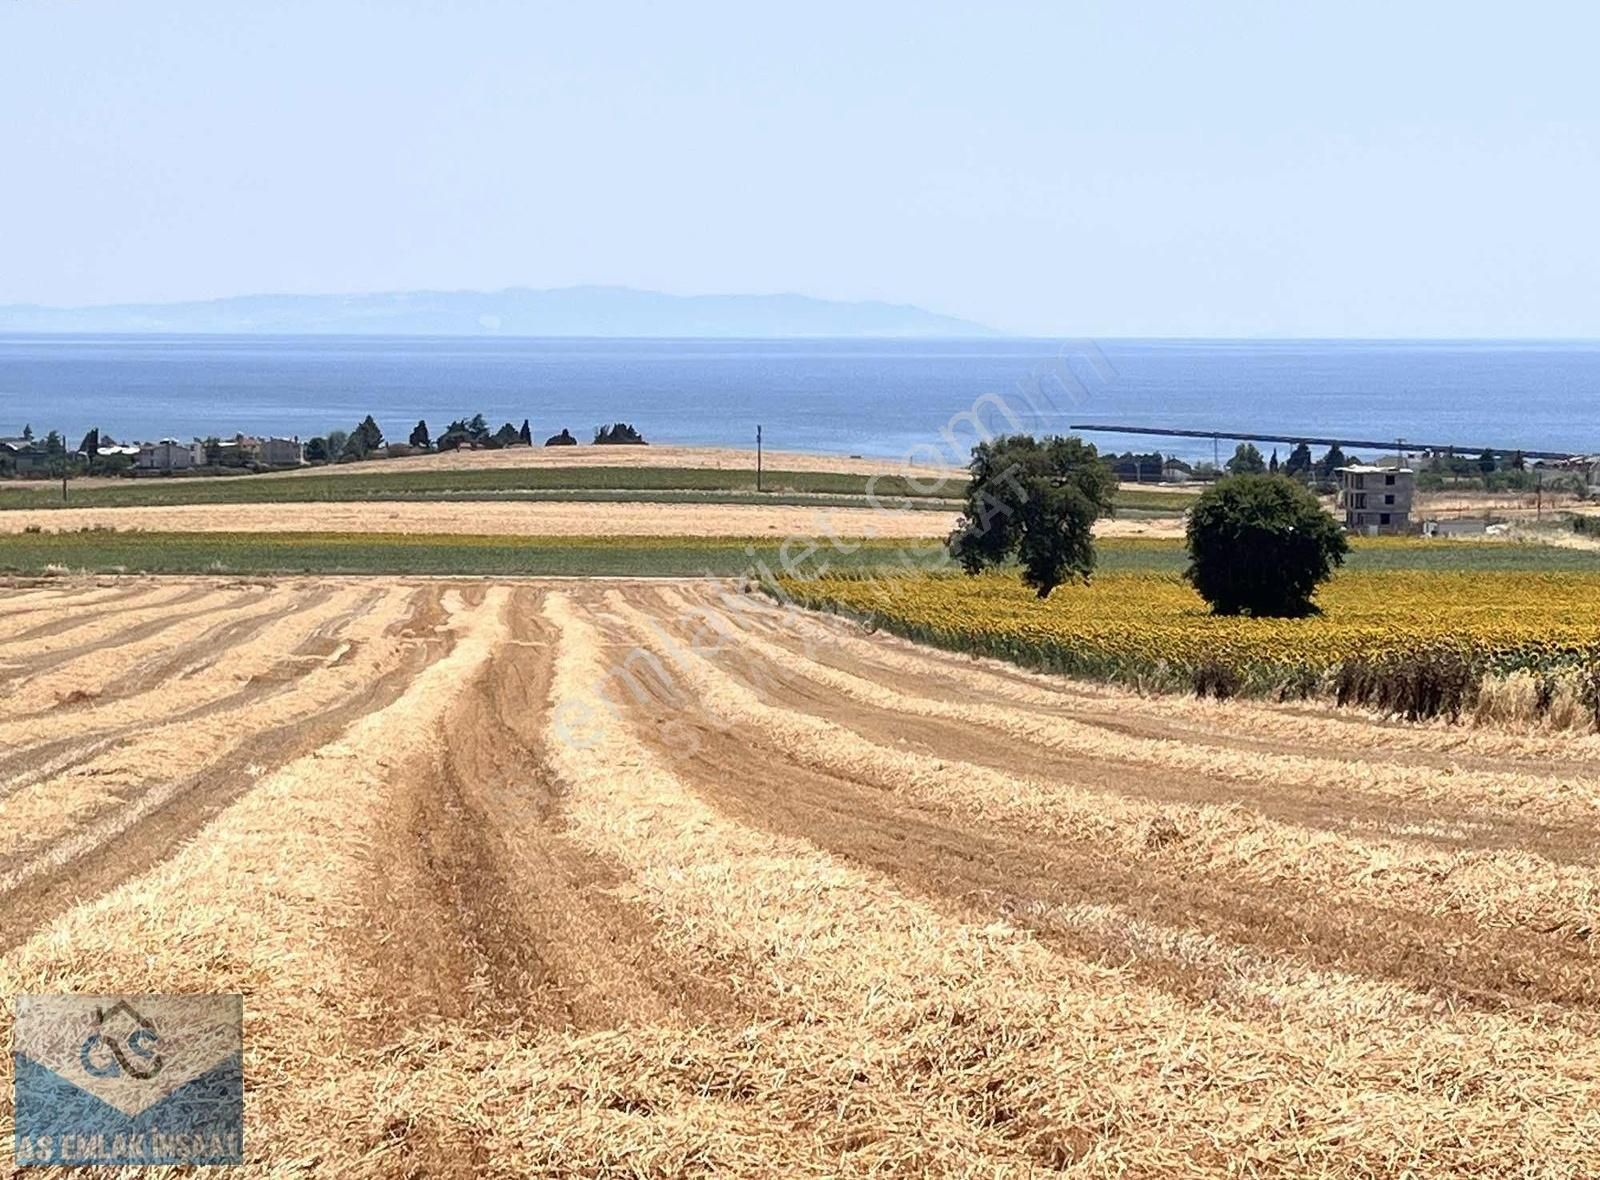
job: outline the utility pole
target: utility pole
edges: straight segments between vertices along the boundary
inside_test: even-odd
[[[68,482],[69,456],[66,450],[66,434],[60,433],[61,454],[62,494],[63,504],[68,501]]]
[[[756,430],[757,454],[756,489],[758,493],[762,491],[762,470],[763,466],[762,455],[762,427],[758,424]]]

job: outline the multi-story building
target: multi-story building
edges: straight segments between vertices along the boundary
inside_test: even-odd
[[[1354,465],[1336,468],[1338,491],[1337,507],[1343,516],[1345,528],[1362,533],[1408,533],[1415,490],[1415,472],[1409,468]]]
[[[303,461],[303,446],[298,438],[265,437],[258,440],[258,461],[265,466],[279,467],[288,466],[299,466]]]
[[[158,441],[140,444],[139,451],[135,464],[138,469],[166,471],[185,469],[194,465],[194,457],[190,446],[169,438]]]

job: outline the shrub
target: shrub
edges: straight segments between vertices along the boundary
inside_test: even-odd
[[[1335,677],[1335,696],[1340,705],[1356,704],[1372,706],[1383,712],[1402,715],[1413,721],[1445,716],[1456,722],[1464,709],[1474,704],[1484,669],[1459,651],[1443,648],[1413,652],[1382,659],[1346,661]]]
[[[1336,522],[1323,510],[1315,497],[1295,481],[1281,475],[1245,475],[1226,478],[1199,496],[1186,524],[1190,562],[1184,576],[1217,614],[1268,617],[1296,617],[1314,613],[1313,594],[1348,553],[1348,543]]]
[[[1237,669],[1229,663],[1213,659],[1204,661],[1194,667],[1192,674],[1192,684],[1195,694],[1200,697],[1212,696],[1219,700],[1225,700],[1240,694],[1245,686]]]

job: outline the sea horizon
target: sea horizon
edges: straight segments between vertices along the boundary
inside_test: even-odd
[[[1214,431],[1362,438],[1394,437],[1461,446],[1591,453],[1600,449],[1595,407],[1600,404],[1600,341],[1583,339],[1210,337],[569,337],[183,333],[0,334],[0,432],[61,430],[72,442],[94,426],[122,439],[269,433],[313,437],[375,415],[389,437],[403,441],[419,418],[437,433],[449,420],[482,412],[494,425],[530,419],[536,443],[566,427],[582,441],[601,423],[632,421],[652,443],[752,448],[757,424],[772,450],[895,457],[942,447],[949,424],[988,397],[990,427],[1058,434],[1081,422]],[[1159,451],[1195,461],[1213,457],[1210,441],[1098,433],[1089,438],[1106,451]],[[994,413],[995,396],[1017,411],[1015,419]],[[1018,388],[1041,389],[1045,399],[1017,397]]]

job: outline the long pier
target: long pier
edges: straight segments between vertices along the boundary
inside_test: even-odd
[[[1381,452],[1401,450],[1411,451],[1446,452],[1469,456],[1480,455],[1486,451],[1496,455],[1513,455],[1519,453],[1528,458],[1558,460],[1572,459],[1576,453],[1533,450],[1521,448],[1487,447],[1420,443],[1405,439],[1373,440],[1295,435],[1280,435],[1220,430],[1202,430],[1102,424],[1076,424],[1068,427],[1074,431],[1144,435],[1206,439],[1315,445],[1375,449]]]

